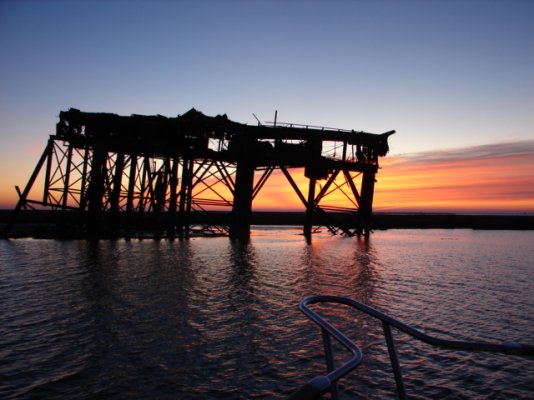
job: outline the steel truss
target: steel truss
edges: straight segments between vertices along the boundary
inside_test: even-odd
[[[54,220],[65,234],[98,237],[128,235],[145,230],[168,236],[187,237],[193,235],[228,235],[246,239],[248,235],[251,205],[273,173],[278,170],[283,174],[304,206],[306,214],[304,233],[307,238],[321,226],[326,226],[331,233],[351,236],[369,233],[375,177],[378,167],[378,157],[387,153],[387,137],[393,132],[377,135],[348,131],[329,131],[288,126],[250,127],[216,117],[207,117],[193,110],[186,114],[189,119],[168,120],[163,117],[121,117],[110,114],[92,114],[71,110],[62,114],[57,134],[51,136],[24,190],[17,189],[19,200],[7,228],[8,234],[20,210],[28,208],[49,209],[60,215]],[[307,192],[298,184],[294,174],[303,171],[308,181]],[[155,126],[159,136],[154,139],[136,131]],[[173,129],[186,133],[179,137],[166,135],[170,121]],[[340,197],[350,206],[338,206]],[[134,139],[140,143],[132,145],[127,142]],[[42,185],[35,184],[40,176]]]

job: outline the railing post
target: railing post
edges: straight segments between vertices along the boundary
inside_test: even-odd
[[[325,356],[327,367],[327,373],[334,371],[335,367],[332,348],[331,344],[331,340],[328,332],[323,328],[321,329],[322,333],[323,341],[324,346]],[[337,382],[332,382],[331,387],[331,396],[332,400],[338,400],[338,393]]]
[[[406,395],[401,371],[392,334],[390,325],[386,321],[382,321],[382,324],[387,345],[390,359],[395,379],[399,399],[406,399]]]

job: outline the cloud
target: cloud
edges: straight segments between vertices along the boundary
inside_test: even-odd
[[[534,141],[518,141],[444,150],[401,155],[385,158],[382,163],[382,168],[377,176],[378,182],[376,187],[375,208],[403,210],[434,211],[497,212],[534,212]]]
[[[459,161],[482,159],[490,159],[494,158],[530,155],[534,154],[534,140],[529,140],[525,141],[521,141],[498,143],[459,148],[453,148],[449,149],[406,154],[389,157],[392,163],[400,162],[419,163],[435,162],[461,160]]]

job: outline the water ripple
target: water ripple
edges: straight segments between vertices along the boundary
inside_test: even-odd
[[[284,398],[303,382],[325,371],[319,330],[298,311],[297,303],[305,296],[321,293],[351,296],[433,334],[458,339],[469,337],[484,340],[532,342],[534,335],[534,266],[530,257],[533,232],[489,232],[450,230],[376,232],[369,241],[318,235],[307,245],[296,229],[287,229],[254,231],[250,245],[241,245],[224,238],[197,239],[186,241],[104,241],[93,243],[83,241],[13,240],[0,243],[0,397],[8,399],[126,398],[205,399]],[[511,398],[526,399],[534,396],[534,361],[498,355],[437,350],[396,332],[402,368],[410,398]],[[342,398],[395,398],[395,387],[380,327],[374,320],[344,308],[322,311],[361,346],[365,362],[339,385]]]

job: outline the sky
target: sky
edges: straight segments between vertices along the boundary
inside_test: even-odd
[[[262,121],[272,121],[276,109],[279,121],[334,127],[380,133],[394,129],[398,132],[389,138],[391,153],[382,160],[376,188],[375,210],[406,211],[503,212],[534,213],[534,5],[533,1],[260,1],[135,1],[0,0],[0,208],[11,208],[16,200],[15,184],[24,187],[58,120],[59,112],[73,107],[90,112],[176,116],[194,107],[208,115],[227,114],[230,119],[255,125],[254,113]],[[287,208],[287,202],[279,202],[270,192],[283,184],[275,180],[259,203],[264,208]],[[296,196],[292,204],[300,206]]]

